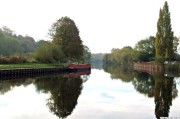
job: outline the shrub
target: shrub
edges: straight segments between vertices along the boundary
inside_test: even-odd
[[[25,63],[26,62],[26,58],[25,57],[17,56],[10,56],[6,57],[4,56],[0,56],[0,64],[6,64],[19,63]]]

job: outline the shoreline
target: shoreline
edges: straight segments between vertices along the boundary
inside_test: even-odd
[[[46,75],[55,74],[70,73],[82,72],[91,71],[91,67],[87,67],[75,68],[77,67],[72,68],[67,66],[68,67],[61,66],[63,67],[48,67],[36,68],[38,67],[30,68],[22,68],[18,67],[20,68],[4,69],[0,69],[0,79],[5,78],[3,77],[10,78],[17,77],[32,76],[37,76]]]

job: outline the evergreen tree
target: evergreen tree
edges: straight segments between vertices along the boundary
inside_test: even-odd
[[[163,21],[162,11],[160,8],[159,14],[159,18],[157,24],[157,30],[155,43],[156,53],[156,59],[160,59],[159,60],[163,58],[164,60],[163,56],[164,56],[163,52],[165,48],[163,39],[162,38],[163,34],[162,36],[162,29],[163,31],[162,25],[163,27],[162,23],[163,25],[162,21]]]
[[[57,20],[57,22],[52,25],[52,30],[51,28],[50,35],[51,35],[53,39],[53,43],[61,46],[62,50],[66,57],[70,60],[80,60],[82,58],[84,49],[82,42],[82,41],[79,35],[79,31],[74,21],[67,17],[62,17],[61,19]]]
[[[158,22],[157,23],[157,30],[155,46],[156,46],[156,58],[158,62],[162,62],[166,59],[170,60],[174,57],[173,42],[173,34],[171,26],[171,22],[169,9],[167,1],[166,1],[163,8],[164,9],[160,9]]]
[[[167,2],[165,2],[165,4],[163,8],[163,14],[164,22],[163,20],[164,30],[165,30],[163,35],[164,35],[165,40],[166,38],[166,52],[165,57],[171,59],[172,59],[174,55],[173,46],[173,41],[174,37],[173,39],[173,34],[171,26],[171,22],[169,8]]]

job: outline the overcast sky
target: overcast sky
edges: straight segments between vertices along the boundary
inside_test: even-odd
[[[83,41],[83,44],[87,45],[93,53],[104,52],[110,52],[112,48],[121,48],[125,46],[130,46],[134,47],[136,43],[140,40],[150,36],[151,35],[155,35],[157,30],[156,26],[159,15],[159,9],[163,7],[165,0],[0,0],[0,27],[7,26],[18,34],[27,35],[31,36],[37,41],[41,39],[50,40],[48,34],[48,30],[53,23],[58,19],[64,16],[70,17],[76,24],[80,32],[80,36]],[[171,19],[172,29],[176,36],[180,37],[180,0],[168,0],[169,8],[171,15]]]

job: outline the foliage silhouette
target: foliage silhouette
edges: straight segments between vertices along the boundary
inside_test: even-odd
[[[72,112],[77,104],[77,101],[83,87],[82,86],[82,79],[79,77],[74,78],[70,78],[67,76],[61,75],[57,75],[59,76],[46,77],[41,78],[37,78],[34,83],[36,85],[37,91],[41,91],[45,93],[50,93],[51,95],[49,99],[47,99],[47,105],[52,113],[53,113],[60,118],[65,118],[72,113]]]

